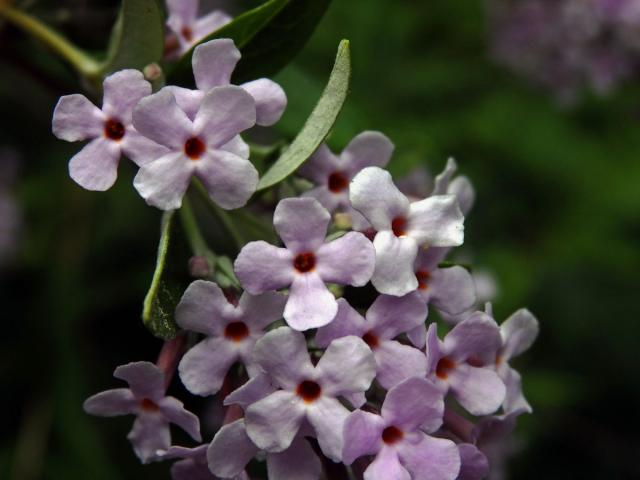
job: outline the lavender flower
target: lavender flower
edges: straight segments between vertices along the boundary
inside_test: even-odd
[[[460,470],[460,455],[455,444],[450,440],[432,437],[426,434],[436,431],[441,426],[444,407],[442,392],[426,379],[413,377],[397,385],[388,392],[381,409],[380,415],[358,410],[350,414],[344,425],[343,462],[348,465],[360,456],[375,454],[375,458],[365,471],[364,478],[368,480],[455,480]]]
[[[138,102],[151,93],[151,86],[144,78],[141,72],[129,69],[116,72],[105,79],[103,85],[104,93],[102,109],[98,109],[85,96],[78,94],[64,96],[59,99],[54,111],[52,125],[53,134],[60,139],[71,142],[90,140],[88,144],[72,158],[69,164],[69,172],[72,179],[85,189],[101,191],[109,189],[114,183],[117,177],[117,167],[122,154],[128,157],[140,166],[167,153],[166,148],[141,135],[132,125],[132,112]]]
[[[461,245],[463,241],[463,218],[454,195],[440,195],[432,196],[420,201],[411,203],[395,186],[389,173],[377,167],[368,167],[363,170],[353,179],[350,189],[350,197],[353,207],[365,216],[377,232],[373,242],[376,252],[376,260],[375,271],[371,280],[378,291],[389,295],[402,296],[418,288],[418,282],[414,274],[413,265],[420,246],[447,247]]]
[[[457,444],[461,461],[460,471],[457,480],[482,480],[488,477],[489,471],[489,463],[487,458],[484,453],[473,444],[466,443]]]
[[[325,282],[359,286],[365,285],[371,277],[374,268],[375,254],[372,244],[360,233],[350,232],[331,242],[323,243],[330,220],[329,212],[313,198],[289,198],[281,201],[275,209],[274,222],[276,230],[285,244],[285,248],[279,248],[262,241],[251,242],[242,249],[235,262],[235,271],[243,287],[251,294],[260,294],[268,291],[289,287],[290,293],[284,312],[284,319],[295,330],[305,330],[326,325],[336,316],[338,306],[333,294],[325,287]]]
[[[136,415],[134,426],[128,436],[139,459],[144,463],[157,459],[158,450],[166,451],[170,445],[170,435],[169,424],[173,423],[181,427],[196,441],[201,441],[198,417],[184,409],[182,402],[165,394],[165,375],[158,367],[149,362],[140,361],[120,366],[114,371],[114,377],[126,381],[130,388],[121,388],[103,391],[87,399],[84,403],[84,410],[90,414],[109,417],[130,414]]]
[[[476,192],[469,178],[463,175],[454,176],[458,169],[456,161],[452,158],[449,158],[443,171],[435,177],[433,189],[429,195],[438,195],[451,194],[455,195],[461,211],[466,217],[475,203]]]
[[[162,460],[169,459],[181,459],[174,463],[171,469],[171,475],[173,480],[217,480],[218,477],[214,476],[209,469],[207,461],[207,443],[193,448],[189,448],[178,446],[172,446],[166,451],[158,451],[158,459]],[[238,475],[233,477],[233,480],[250,480],[246,472],[242,472]]]
[[[282,317],[286,297],[272,291],[256,297],[244,292],[240,298],[237,307],[228,302],[220,288],[214,283],[198,279],[187,288],[176,310],[176,323],[182,328],[204,334],[206,338],[188,351],[181,360],[179,367],[180,376],[183,383],[190,392],[199,395],[212,395],[218,392],[231,365],[238,360],[242,361],[252,375],[258,372],[253,364],[252,353],[256,341],[261,338],[265,327]]]

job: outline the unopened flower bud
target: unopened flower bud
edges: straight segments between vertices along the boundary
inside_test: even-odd
[[[207,278],[211,275],[213,271],[212,267],[204,256],[194,256],[189,259],[188,263],[188,267],[189,273],[192,277],[197,278]]]
[[[155,63],[151,63],[144,67],[143,72],[144,76],[148,81],[152,82],[160,78],[163,73],[162,68],[158,64],[154,62]]]

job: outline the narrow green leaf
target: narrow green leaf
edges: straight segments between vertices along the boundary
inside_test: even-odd
[[[270,187],[286,178],[305,162],[322,143],[331,130],[344,103],[348,92],[351,73],[349,40],[342,40],[339,46],[335,63],[326,87],[320,99],[300,132],[290,146],[260,180],[258,190]]]
[[[102,65],[101,74],[106,75],[112,72],[126,68],[133,68],[141,70],[148,64],[160,61],[164,48],[164,38],[163,17],[156,0],[123,0],[119,15],[112,31],[107,57]]]

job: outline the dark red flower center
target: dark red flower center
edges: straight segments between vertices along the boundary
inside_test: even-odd
[[[305,380],[299,384],[296,391],[297,395],[301,397],[306,403],[310,403],[318,399],[321,394],[322,390],[319,384],[313,381]]]
[[[455,368],[455,363],[447,357],[442,357],[439,361],[436,367],[436,376],[439,378],[444,380],[448,378],[449,372]]]
[[[316,264],[316,260],[315,255],[311,252],[302,253],[297,255],[294,260],[294,266],[299,272],[304,273],[308,272],[314,269]]]
[[[424,270],[419,270],[414,273],[418,282],[418,288],[422,290],[426,290],[428,287],[428,282],[430,278],[430,274],[428,271]]]
[[[389,445],[393,444],[401,440],[404,436],[403,431],[398,428],[394,426],[389,426],[384,429],[382,433],[382,438],[383,442]]]
[[[328,182],[328,186],[329,190],[335,193],[339,193],[347,188],[349,184],[349,179],[341,172],[337,171],[332,173],[329,177]]]
[[[375,349],[379,344],[379,340],[377,336],[372,331],[368,331],[368,332],[364,334],[362,338],[365,343],[372,349]]]
[[[407,219],[399,215],[399,217],[395,217],[392,221],[392,225],[391,225],[393,233],[398,237],[406,235]]]
[[[245,323],[240,321],[235,322],[231,322],[226,326],[224,334],[226,338],[236,342],[239,342],[245,338],[249,335],[249,330]]]
[[[181,34],[183,37],[187,42],[191,42],[193,37],[193,33],[191,29],[187,26],[184,26],[181,30]]]
[[[204,153],[205,149],[205,145],[198,137],[193,137],[188,139],[185,143],[184,148],[185,153],[190,159],[195,160],[199,159],[202,154]]]
[[[122,123],[115,119],[108,119],[104,125],[104,133],[106,137],[112,140],[117,141],[123,138],[125,134],[125,128]]]
[[[151,400],[147,398],[143,398],[140,402],[140,408],[145,411],[148,412],[156,412],[159,410],[159,406],[154,402]]]

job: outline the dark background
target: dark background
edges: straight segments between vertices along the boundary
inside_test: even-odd
[[[640,380],[638,372],[640,237],[640,90],[638,82],[629,82],[604,99],[585,93],[574,107],[560,107],[552,96],[491,62],[484,5],[478,0],[395,1],[336,0],[301,55],[276,77],[288,94],[290,106],[275,132],[291,138],[299,129],[323,89],[340,38],[351,39],[354,72],[350,97],[329,142],[338,149],[362,129],[384,131],[397,144],[391,171],[399,177],[421,164],[436,174],[452,154],[479,191],[477,202],[467,221],[465,256],[494,274],[500,289],[493,306],[500,321],[519,307],[528,306],[540,320],[541,335],[531,351],[516,361],[535,414],[521,420],[512,444],[522,451],[510,462],[511,479],[640,478],[638,427]],[[146,206],[131,186],[134,168],[122,161],[118,184],[106,194],[84,191],[67,177],[67,161],[80,146],[59,141],[50,134],[51,113],[59,95],[84,91],[74,74],[24,34],[0,23],[0,145],[12,145],[21,155],[18,179],[11,189],[22,210],[22,229],[15,258],[1,267],[0,406],[0,478],[87,479],[168,478],[168,465],[139,466],[125,438],[131,424],[131,416],[107,420],[84,415],[81,401],[95,392],[120,385],[110,375],[117,365],[136,360],[154,360],[161,343],[149,335],[140,322],[141,305],[154,267],[160,212]],[[34,13],[87,49],[103,49],[116,12],[115,1],[35,1]],[[171,393],[187,398],[175,381]],[[188,399],[187,407],[200,406]]]

